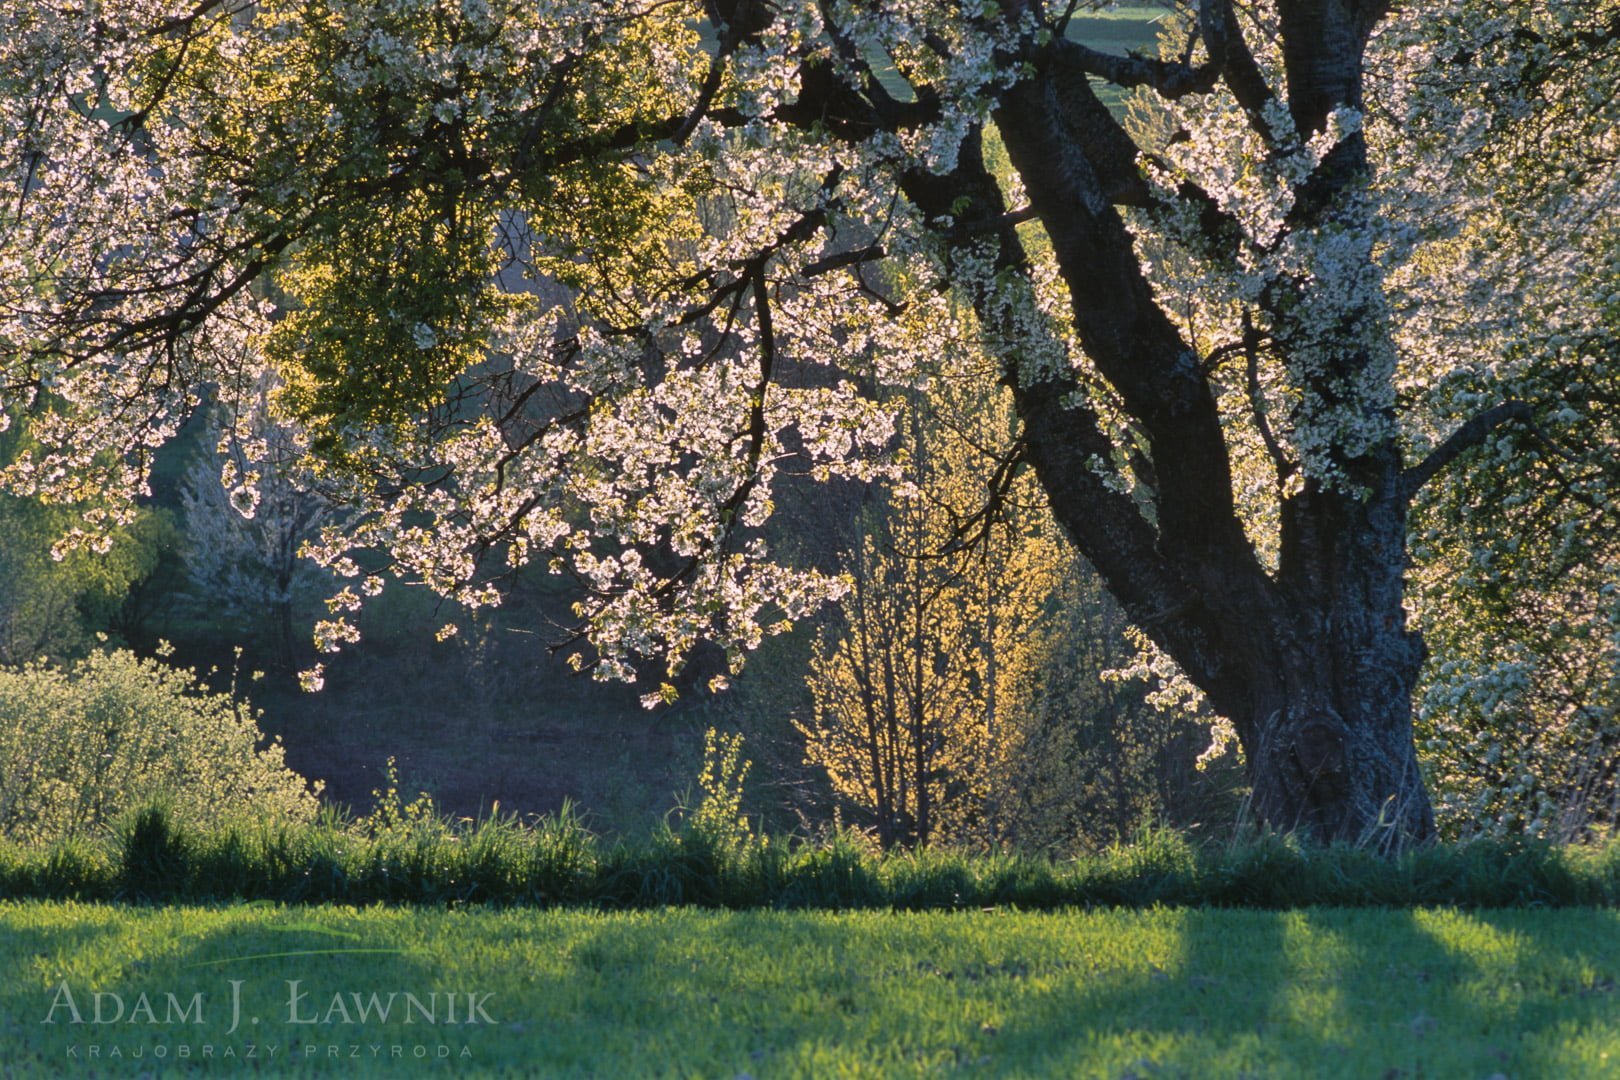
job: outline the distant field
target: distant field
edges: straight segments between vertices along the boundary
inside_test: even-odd
[[[953,1073],[1038,1077],[1600,1077],[1620,1075],[1620,912],[1591,910],[1489,912],[1308,910],[1288,913],[1198,910],[1048,914],[719,913],[680,909],[646,913],[466,912],[255,906],[137,909],[53,903],[0,903],[0,1076],[264,1073],[286,1075],[905,1077]]]
[[[1134,50],[1151,55],[1155,53],[1158,31],[1158,21],[1169,13],[1165,5],[1123,5],[1109,11],[1097,12],[1072,20],[1066,37],[1102,51],[1119,54]],[[1093,83],[1101,100],[1117,113],[1129,92],[1094,78]]]
[[[1071,20],[1068,36],[1101,49],[1115,42],[1120,49],[1141,47],[1153,41],[1155,32],[1150,24],[1173,13],[1171,7],[1165,4],[1124,4],[1112,9],[1081,14]]]
[[[1158,33],[1157,21],[1169,14],[1168,6],[1151,5],[1122,5],[1110,10],[1094,12],[1072,18],[1066,36],[1099,50],[1122,55],[1131,50],[1153,53]],[[886,62],[879,60],[876,66],[879,79],[890,92],[904,98],[910,95],[909,89]],[[1094,79],[1099,96],[1110,108],[1120,108],[1126,91]]]

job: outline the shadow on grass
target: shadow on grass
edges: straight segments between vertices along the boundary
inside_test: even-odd
[[[1620,1051],[1620,912],[1589,909],[1485,912],[1313,909],[1289,912],[1164,909],[1023,915],[1001,911],[923,914],[720,912],[684,908],[619,913],[262,907],[136,909],[15,905],[0,909],[0,942],[14,976],[0,990],[7,1027],[3,1059],[18,1076],[71,1074],[97,1039],[103,1073],[133,1075],[137,1045],[160,1072],[240,1070],[249,1041],[272,1072],[317,1075],[404,1075],[392,1055],[461,1075],[586,1076],[909,1076],[967,1069],[981,1075],[1138,1077],[1604,1076],[1602,1053]],[[91,991],[119,994],[127,1012],[144,992],[161,1020],[167,995],[205,994],[206,1024],[40,1025],[64,976],[87,1014]],[[467,1023],[467,994],[480,995],[489,1022]],[[407,992],[434,1013],[401,1022]],[[185,1063],[174,1058],[181,1041],[193,1047]],[[108,1059],[111,1043],[125,1047],[122,1061]],[[205,1038],[215,1047],[211,1061],[199,1057]],[[395,994],[387,1023],[376,1010]]]
[[[1595,1054],[1620,1042],[1614,983],[1620,915],[1602,911],[1468,913],[1381,910],[1272,912],[1192,910],[1096,913],[1096,927],[1057,918],[1041,933],[1017,921],[998,931],[995,916],[876,917],[846,925],[831,919],[799,928],[792,952],[826,960],[803,970],[802,987],[843,1018],[831,1024],[803,1015],[794,1023],[761,1027],[745,999],[733,1000],[722,1017],[771,1047],[763,1059],[790,1074],[813,1072],[818,1056],[873,1027],[888,1034],[866,1057],[896,1072],[970,1066],[995,1074],[1087,1076],[1339,1076],[1356,1077],[1602,1075],[1600,1061],[1571,1058],[1564,1045],[1572,1033],[1588,1032]],[[747,950],[754,926],[745,918],[724,917],[711,933],[723,951]],[[934,938],[931,931],[954,920],[986,922],[966,943]],[[660,976],[666,993],[680,999],[687,976],[669,964]],[[1515,942],[1512,955],[1501,951],[1499,938]]]
[[[1384,1077],[1605,1076],[1600,1063],[1569,1056],[1570,1035],[1587,1032],[1597,1053],[1620,1050],[1620,998],[1612,991],[1620,960],[1620,915],[1612,911],[1506,912],[1331,910],[1217,912],[1195,909],[1179,912],[1179,951],[1173,967],[1118,975],[1099,986],[1078,980],[1055,988],[1027,1023],[1008,1027],[1000,1042],[1010,1061],[1091,1075],[1093,1048],[1113,1044],[1124,1052],[1096,1075]]]

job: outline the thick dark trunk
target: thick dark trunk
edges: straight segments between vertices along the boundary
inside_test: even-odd
[[[1252,788],[1251,811],[1256,821],[1325,842],[1352,842],[1391,852],[1434,837],[1434,820],[1414,748],[1411,701],[1425,655],[1421,637],[1407,628],[1403,599],[1407,557],[1404,495],[1398,454],[1391,444],[1352,464],[1353,487],[1329,490],[1313,482],[1285,502],[1279,568],[1267,578],[1269,603],[1241,609],[1218,606],[1194,607],[1187,612],[1209,654],[1220,658],[1220,678],[1212,679],[1183,659],[1176,637],[1156,638],[1236,727]],[[1247,571],[1208,565],[1189,569],[1220,595],[1240,595],[1245,581],[1222,584],[1223,577]],[[1061,518],[1082,516],[1084,508],[1053,505]]]
[[[1326,841],[1346,841],[1391,850],[1431,839],[1434,829],[1432,812],[1416,758],[1412,728],[1411,701],[1422,653],[1420,641],[1400,626],[1400,610],[1381,609],[1343,595],[1323,594],[1297,620],[1317,629],[1274,670],[1253,671],[1253,692],[1246,718],[1238,721],[1252,792],[1252,811],[1258,821]]]
[[[1107,170],[1088,157],[1089,139],[1068,122],[1089,90],[1080,81],[1058,82],[1049,76],[1033,78],[1010,91],[996,117],[1005,144],[1046,232],[1073,299],[1074,324],[1090,362],[1118,393],[1145,442],[1149,461],[1136,478],[1152,497],[1152,517],[1101,475],[1113,456],[1097,418],[1061,374],[1029,377],[1014,365],[1011,374],[1029,455],[1058,519],[1138,626],[1175,660],[1238,730],[1252,784],[1252,810],[1258,821],[1324,841],[1349,841],[1392,850],[1431,838],[1434,822],[1412,744],[1411,701],[1424,649],[1404,624],[1405,517],[1401,465],[1393,434],[1337,465],[1342,474],[1331,489],[1308,481],[1304,491],[1282,500],[1282,561],[1274,572],[1259,562],[1234,505],[1226,435],[1204,367],[1155,299],[1131,239],[1102,181]],[[1005,208],[970,144],[950,191],[973,199],[977,220],[996,221]],[[1336,392],[1337,381],[1374,363],[1358,339],[1324,351],[1323,393]],[[1374,302],[1346,313],[1346,325],[1377,345],[1380,311]],[[1334,190],[1358,174],[1363,146],[1355,138],[1329,172]],[[908,184],[908,193],[930,214],[950,212],[923,177]],[[1025,262],[1017,235],[1001,229],[1002,264],[1009,269]],[[1336,101],[1354,100],[1355,56],[1346,64],[1350,86],[1329,87]],[[1314,72],[1324,87],[1343,71]],[[1316,199],[1319,206],[1336,206],[1332,189]]]
[[[1253,816],[1260,822],[1326,842],[1345,841],[1389,852],[1433,837],[1433,815],[1417,763],[1411,733],[1409,701],[1399,700],[1379,703],[1383,708],[1369,715],[1362,703],[1345,703],[1351,715],[1327,702],[1280,702],[1260,724],[1258,738],[1247,749]]]
[[[1256,812],[1262,820],[1290,827],[1301,826],[1324,839],[1370,842],[1382,848],[1431,839],[1435,827],[1414,750],[1411,700],[1426,653],[1421,638],[1405,626],[1404,575],[1407,566],[1405,498],[1399,454],[1392,441],[1347,466],[1354,485],[1328,491],[1314,482],[1284,503],[1278,585],[1289,617],[1291,646],[1282,654],[1283,676],[1267,687],[1261,671],[1251,738],[1246,744]]]
[[[1383,482],[1372,496],[1312,490],[1289,506],[1282,567],[1267,579],[1267,602],[1243,608],[1201,602],[1197,595],[1240,596],[1254,587],[1240,561],[1188,566],[1183,573],[1200,581],[1170,634],[1136,603],[1123,606],[1175,660],[1237,729],[1252,790],[1250,810],[1257,822],[1326,842],[1351,842],[1390,852],[1434,837],[1434,819],[1414,747],[1411,702],[1425,653],[1421,638],[1406,627],[1403,597],[1405,522],[1392,450]],[[1084,502],[1054,497],[1053,510],[1079,544],[1095,540]]]

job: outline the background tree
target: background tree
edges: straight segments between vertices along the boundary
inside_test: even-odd
[[[1009,400],[985,384],[983,373],[952,371],[932,400],[915,399],[905,412],[908,481],[869,513],[863,539],[848,560],[849,589],[840,626],[819,643],[809,667],[814,712],[797,726],[811,763],[826,768],[836,792],[871,817],[884,847],[941,840],[998,840],[1007,761],[1015,739],[1009,690],[1021,676],[1023,655],[1068,554],[1052,529],[1041,530],[1043,508],[1027,481],[1007,491],[1014,425]]]
[[[166,512],[143,507],[128,523],[107,534],[99,550],[57,550],[57,545],[96,505],[94,498],[64,505],[0,493],[0,666],[18,666],[46,655],[61,661],[81,657],[94,646],[96,636],[123,629],[124,601],[129,592],[155,571],[166,550],[175,544],[174,527]],[[0,437],[0,458],[15,455],[22,436],[16,431]]]
[[[219,446],[219,452],[200,455],[186,472],[180,493],[186,525],[185,559],[196,602],[214,611],[229,610],[239,626],[252,626],[269,612],[279,663],[286,671],[296,670],[302,621],[294,617],[296,603],[330,591],[331,579],[300,554],[304,543],[315,538],[324,525],[342,526],[345,517],[315,490],[296,432],[270,417],[268,384],[248,403],[250,411],[226,424],[213,423],[203,440],[205,447]]]
[[[1103,676],[1132,662],[1124,617],[1063,538],[1032,475],[1017,473],[1017,425],[1010,394],[992,381],[993,371],[944,367],[930,395],[910,398],[903,411],[906,479],[867,510],[860,547],[848,559],[850,590],[810,661],[810,715],[797,723],[810,763],[827,769],[834,791],[874,827],[883,847],[942,841],[987,844],[1016,841],[1060,850],[1115,841],[1156,817],[1171,815],[1183,824],[1199,821],[1192,765],[1209,732],[1182,713],[1151,710],[1138,680]]]
[[[1440,60],[1425,72],[1390,64],[1390,124],[1375,129],[1398,178],[1421,168],[1445,177],[1409,215],[1425,225],[1425,242],[1402,273],[1401,292],[1412,300],[1403,322],[1402,348],[1417,356],[1446,349],[1432,364],[1443,376],[1410,388],[1414,441],[1427,448],[1494,395],[1538,404],[1535,423],[1502,426],[1473,454],[1422,490],[1415,505],[1413,602],[1434,653],[1418,697],[1419,735],[1431,763],[1446,833],[1523,831],[1569,839],[1616,820],[1617,683],[1615,570],[1620,567],[1613,493],[1617,470],[1620,339],[1620,147],[1614,128],[1620,112],[1610,74],[1620,57],[1620,12],[1613,4],[1514,4],[1466,7],[1471,16],[1439,27],[1405,11],[1387,29],[1391,55],[1418,40]],[[1434,279],[1457,283],[1444,295],[1426,284]]]
[[[0,836],[26,843],[44,843],[69,837],[95,835],[128,814],[159,800],[186,824],[202,827],[249,820],[310,820],[316,812],[320,783],[311,786],[285,766],[279,739],[262,746],[257,712],[231,694],[208,692],[193,674],[122,651],[96,652],[69,666],[54,667],[39,662],[0,672]]]
[[[1479,276],[1424,277],[1459,196],[1482,185],[1547,243],[1519,247],[1538,263],[1577,225],[1505,177],[1433,167],[1480,145],[1523,161],[1513,139],[1460,114],[1424,128],[1400,94],[1458,63],[1450,17],[1478,31],[1494,20],[1520,80],[1569,63],[1572,93],[1599,84],[1616,31],[1615,5],[1533,0],[1501,10],[1438,0],[1393,17],[1385,0],[1204,0],[1175,9],[1181,52],[1160,60],[1104,54],[1065,37],[1076,3],[850,4],[829,0],[734,5],[590,3],[460,5],[418,0],[330,9],[204,0],[178,15],[124,0],[78,12],[13,1],[0,10],[0,135],[15,197],[0,202],[0,346],[12,408],[33,408],[44,450],[5,471],[22,493],[88,483],[134,495],[151,450],[197,402],[198,385],[256,386],[240,369],[275,365],[318,459],[364,513],[354,530],[328,532],[323,557],[339,574],[360,576],[352,551],[384,549],[397,570],[471,606],[496,602],[492,579],[535,558],[581,582],[579,660],[604,678],[632,677],[642,657],[665,656],[672,675],[705,637],[739,657],[843,590],[835,577],[774,562],[761,536],[778,472],[790,458],[823,477],[875,476],[893,428],[880,386],[924,391],[939,355],[985,355],[1012,391],[1027,461],[1062,527],[1139,628],[1233,725],[1261,819],[1318,836],[1399,844],[1434,832],[1414,745],[1411,703],[1426,649],[1406,610],[1408,508],[1447,467],[1527,421],[1558,444],[1589,430],[1529,385],[1484,368],[1466,418],[1420,400],[1455,374],[1470,331],[1429,316],[1457,307],[1494,316],[1523,306]],[[1156,95],[1169,138],[1133,139],[1091,89],[1093,77]],[[1538,115],[1556,127],[1613,105],[1599,94]],[[521,423],[506,405],[542,386],[556,406]],[[563,304],[508,286],[526,275],[567,291]],[[358,633],[342,614],[316,633],[327,648]],[[1565,322],[1594,327],[1596,296],[1581,293]],[[985,151],[999,137],[1013,172],[998,176]],[[285,318],[251,295],[269,277]]]
[[[1014,731],[999,782],[1006,795],[1001,807],[1006,833],[1024,847],[1061,853],[1124,842],[1145,826],[1224,832],[1237,820],[1243,780],[1231,759],[1204,760],[1211,746],[1211,718],[1179,700],[1154,703],[1160,692],[1124,616],[1095,575],[1073,563],[1064,572],[1043,621],[1029,627],[1026,658],[1007,713]]]

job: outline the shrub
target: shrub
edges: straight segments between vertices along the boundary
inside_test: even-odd
[[[256,712],[229,694],[209,693],[193,673],[120,651],[97,653],[64,669],[40,662],[0,672],[0,835],[29,845],[95,834],[141,807],[161,801],[184,826],[207,828],[250,817],[306,821],[316,814],[318,789],[287,768],[278,739],[263,745]]]

